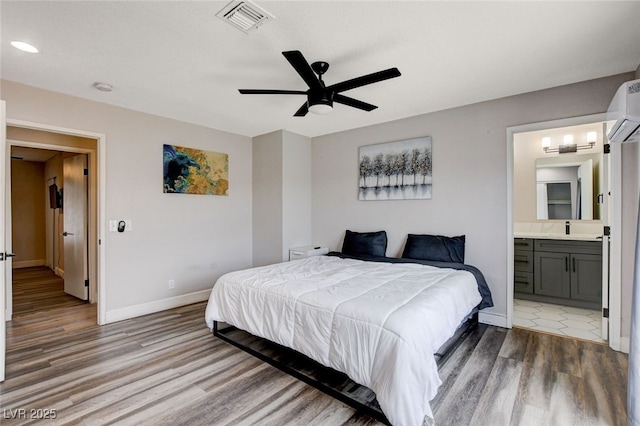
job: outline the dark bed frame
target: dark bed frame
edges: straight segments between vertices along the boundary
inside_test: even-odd
[[[360,412],[388,425],[390,424],[380,408],[375,397],[375,393],[368,388],[354,382],[345,374],[322,365],[308,357],[294,350],[256,336],[226,323],[221,329],[218,322],[214,320],[213,329],[213,335],[266,362],[286,373],[310,385],[336,399],[351,406]],[[468,318],[458,328],[453,336],[434,353],[438,369],[443,365],[460,345],[478,325],[478,310],[474,309]]]

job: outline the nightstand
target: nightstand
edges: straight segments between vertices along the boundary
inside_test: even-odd
[[[329,251],[329,249],[325,247],[315,246],[305,246],[301,247],[291,248],[289,251],[289,260],[294,260],[327,254]]]

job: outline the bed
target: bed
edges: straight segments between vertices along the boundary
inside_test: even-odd
[[[389,422],[394,425],[415,425],[432,424],[434,419],[428,402],[435,397],[440,381],[434,354],[456,331],[461,323],[479,309],[492,305],[491,296],[483,276],[477,269],[459,262],[447,262],[418,259],[397,259],[367,254],[352,254],[343,249],[343,253],[335,253],[228,273],[218,279],[213,288],[206,310],[206,324],[213,330],[220,321],[301,353],[323,365],[347,374],[352,380],[373,390],[380,406]]]

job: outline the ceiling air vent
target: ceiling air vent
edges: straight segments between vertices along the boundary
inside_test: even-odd
[[[217,13],[216,16],[246,33],[257,28],[264,23],[269,20],[275,19],[275,17],[249,0],[233,0]]]

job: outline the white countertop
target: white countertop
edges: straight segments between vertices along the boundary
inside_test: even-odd
[[[569,240],[592,241],[602,241],[602,235],[596,234],[573,234],[549,233],[520,232],[514,233],[514,238],[522,238],[545,239]]]

